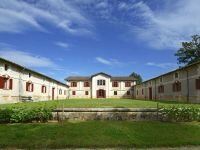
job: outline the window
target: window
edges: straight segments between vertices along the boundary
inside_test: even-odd
[[[31,73],[29,73],[29,78],[31,78]]]
[[[139,94],[137,89],[137,96]]]
[[[179,75],[176,71],[175,76],[176,79],[177,77],[178,79]]]
[[[172,87],[173,85],[173,92],[180,92],[181,90],[181,82],[177,81],[178,82],[173,83]]]
[[[162,77],[160,77],[160,82],[162,82]]]
[[[127,81],[125,83],[125,87],[131,87],[131,82]]]
[[[113,81],[112,83],[112,87],[118,87],[118,82],[117,81]]]
[[[127,95],[130,95],[130,91],[127,91]]]
[[[62,95],[62,89],[59,89],[59,94]]]
[[[71,87],[77,87],[77,82],[71,82]]]
[[[76,91],[72,91],[72,95],[76,95]]]
[[[9,70],[8,69],[8,65],[6,63],[4,66],[5,71]]]
[[[11,90],[13,86],[13,79],[6,78],[4,77],[0,77],[0,89],[8,89],[6,90],[10,89]]]
[[[85,95],[88,95],[90,93],[87,91],[85,91]]]
[[[144,90],[142,88],[142,96],[144,94]]]
[[[199,90],[200,90],[200,79],[196,79],[196,89]]]
[[[34,90],[34,84],[29,82],[26,82],[26,91],[31,92],[35,91]]]
[[[88,81],[84,82],[84,87],[89,87],[90,85]]]
[[[46,93],[46,86],[44,85],[42,85],[41,90],[42,93]]]
[[[66,95],[66,90],[64,90],[64,95]]]
[[[158,93],[164,93],[164,85],[160,85],[159,87],[158,85]]]
[[[114,95],[117,95],[117,91],[114,91]]]
[[[97,80],[97,85],[105,85],[105,80]]]

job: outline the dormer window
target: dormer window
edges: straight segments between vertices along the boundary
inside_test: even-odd
[[[162,77],[160,77],[160,82],[162,82]]]
[[[8,69],[8,65],[6,63],[4,66],[4,70],[7,71]]]
[[[176,79],[177,77],[178,79],[179,75],[176,71],[175,76]]]

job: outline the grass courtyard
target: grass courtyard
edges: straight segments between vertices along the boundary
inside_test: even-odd
[[[32,149],[61,148],[130,148],[137,147],[141,148],[158,147],[175,147],[192,145],[193,146],[200,146],[200,122],[191,122],[183,123],[179,122],[175,123],[164,122],[148,122],[114,121],[67,121],[63,122],[41,123],[28,123],[0,124],[0,148],[7,148],[12,149],[19,148]],[[121,108],[155,108],[159,102],[159,106],[168,107],[177,106],[181,107],[188,106],[196,107],[200,108],[200,104],[188,104],[166,101],[151,101],[127,99],[77,99],[70,99],[68,100],[60,100],[37,102],[31,102],[12,104],[4,104],[0,105],[0,108],[32,108],[43,107],[52,109],[60,107],[71,108],[75,107],[80,108],[95,108],[100,107],[106,108],[110,107]]]
[[[186,106],[200,107],[200,104],[191,104],[181,103],[169,101],[154,101],[144,100],[124,99],[68,99],[66,100],[56,100],[50,101],[34,102],[30,102],[11,104],[4,104],[0,105],[0,108],[20,107],[46,107],[54,109],[55,108],[65,107],[66,108],[107,108],[111,107],[118,108],[156,108],[158,103],[160,108],[161,106],[165,107],[168,107],[176,105],[181,107]]]
[[[192,122],[194,123],[171,123],[149,122],[141,122],[119,121],[91,121],[79,122],[74,122],[55,123],[37,124],[5,124],[0,126],[0,148],[22,148],[31,149],[60,148],[110,148],[114,147],[122,148],[145,147],[143,148],[152,147],[175,147],[192,145],[195,146],[200,145],[200,123]]]

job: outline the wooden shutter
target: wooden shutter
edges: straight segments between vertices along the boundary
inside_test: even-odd
[[[31,87],[32,85],[32,93],[34,90],[34,84],[32,83]]]
[[[12,91],[13,85],[13,79],[10,79],[9,82],[9,89],[11,89]]]
[[[200,79],[196,79],[196,89],[200,89]]]
[[[0,89],[3,89],[4,87],[4,78],[2,77],[0,77]]]
[[[28,88],[29,84],[30,83],[26,82],[26,91],[28,91]]]

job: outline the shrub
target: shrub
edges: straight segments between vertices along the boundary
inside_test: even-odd
[[[46,122],[50,119],[52,118],[51,109],[44,108],[40,107],[36,108],[20,108],[0,109],[0,123],[26,123],[35,121],[38,122]]]
[[[8,108],[2,108],[4,109],[0,109],[0,123],[9,123],[10,121],[11,116],[13,112],[13,110]]]
[[[180,107],[182,108],[177,107],[173,106],[175,107],[167,108],[161,108],[160,111],[160,116],[162,121],[200,121],[200,108],[190,107]]]

